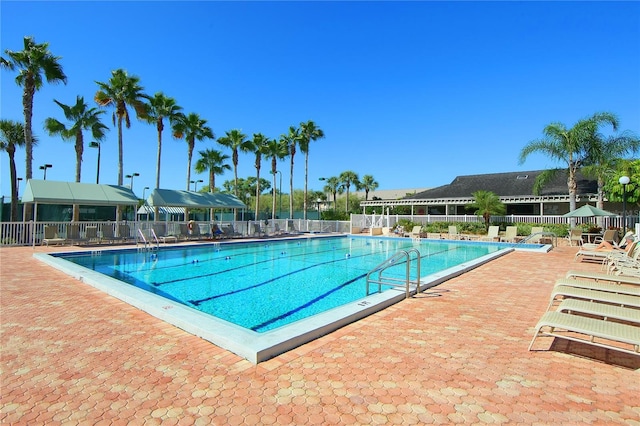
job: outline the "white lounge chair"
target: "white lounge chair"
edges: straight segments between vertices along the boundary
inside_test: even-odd
[[[575,242],[577,246],[581,246],[583,243],[582,234],[583,230],[576,228],[573,229],[571,229],[567,238],[568,238],[570,246],[573,246]]]
[[[531,349],[536,338],[542,335],[551,336],[632,354],[640,356],[640,327],[608,321],[552,311],[544,314],[536,326],[534,335],[529,347]],[[620,343],[631,346],[623,348]]]
[[[562,286],[574,287],[578,288],[594,290],[619,294],[623,294],[637,296],[640,298],[640,287],[631,285],[618,285],[611,283],[603,283],[590,280],[585,280],[566,278],[561,278],[556,281],[555,287]]]
[[[600,291],[568,286],[560,285],[554,287],[551,294],[549,308],[553,305],[556,300],[556,297],[560,296],[564,299],[570,298],[613,304],[624,307],[640,308],[640,297],[634,295],[622,294],[618,294],[610,292]]]
[[[45,226],[44,235],[42,242],[42,244],[47,246],[52,245],[58,245],[58,244],[62,245],[66,243],[66,239],[59,236],[58,233],[58,226]]]
[[[570,270],[566,273],[565,278],[582,279],[589,279],[593,280],[597,282],[602,281],[618,284],[640,285],[640,278],[637,277],[619,274],[610,274],[601,272],[581,271]]]
[[[499,226],[490,226],[488,230],[487,235],[481,237],[480,240],[483,241],[499,241],[500,237],[499,236]]]
[[[627,308],[606,304],[573,299],[568,299],[562,301],[555,312],[568,313],[578,313],[587,314],[593,316],[597,316],[606,321],[611,319],[629,322],[636,323],[640,326],[640,310],[631,308]]]
[[[517,226],[507,226],[506,229],[505,234],[500,240],[503,242],[516,242],[518,229]]]

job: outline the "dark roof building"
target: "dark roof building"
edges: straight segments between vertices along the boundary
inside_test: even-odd
[[[549,215],[563,214],[569,212],[569,198],[566,173],[559,171],[553,181],[544,186],[538,195],[534,194],[535,179],[544,171],[532,171],[499,173],[476,175],[458,176],[449,184],[423,191],[414,195],[394,200],[376,200],[362,201],[360,206],[398,206],[403,205],[412,207],[412,214],[466,214],[464,206],[474,201],[472,194],[479,190],[491,191],[499,196],[501,200],[507,207],[507,214],[536,215],[544,214]],[[577,179],[577,201],[594,203],[597,199],[597,181],[578,174]]]

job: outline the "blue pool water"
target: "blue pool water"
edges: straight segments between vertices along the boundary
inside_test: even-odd
[[[366,296],[366,273],[399,251],[417,248],[421,255],[421,275],[423,276],[449,268],[505,248],[496,244],[472,244],[467,242],[355,237],[289,239],[256,243],[238,243],[166,248],[151,253],[132,250],[61,254],[56,256],[245,328],[261,333],[277,328],[362,298]],[[402,278],[405,271],[405,264],[400,261],[389,273]]]

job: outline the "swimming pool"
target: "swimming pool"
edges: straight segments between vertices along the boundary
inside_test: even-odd
[[[169,322],[237,353],[254,362],[259,362],[392,304],[404,297],[404,291],[383,286],[383,292],[366,296],[366,273],[400,250],[417,249],[421,256],[421,282],[423,286],[433,285],[510,250],[507,246],[499,244],[481,244],[465,242],[343,236],[344,237],[293,238],[252,243],[227,243],[167,248],[151,253],[128,249],[56,254],[42,259],[78,278]],[[402,276],[406,269],[398,261],[397,271],[391,270],[392,275]]]

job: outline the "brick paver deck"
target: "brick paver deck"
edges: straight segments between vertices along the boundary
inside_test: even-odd
[[[576,248],[560,247],[547,254],[515,252],[428,291],[257,366],[132,307],[35,260],[32,248],[0,248],[1,286],[1,384],[0,421],[4,424],[105,424],[222,424],[451,424],[458,423],[565,424],[640,424],[640,357],[547,338],[536,340],[537,352],[527,352],[535,324],[546,309],[553,282],[570,269],[598,270],[598,266],[572,263]],[[35,251],[53,251],[62,249],[37,247]]]

